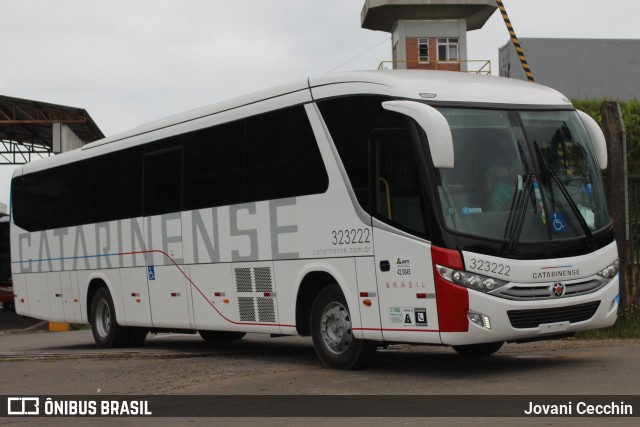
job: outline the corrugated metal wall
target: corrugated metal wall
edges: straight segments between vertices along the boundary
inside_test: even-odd
[[[634,99],[640,99],[640,40],[590,39],[525,39],[520,40],[536,82],[556,89],[573,99],[587,100],[596,99],[624,101]],[[526,80],[526,78],[512,44],[509,42],[499,50],[499,75]]]

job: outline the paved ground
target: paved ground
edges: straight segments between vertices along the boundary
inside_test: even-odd
[[[39,320],[17,315],[13,308],[6,308],[2,307],[4,308],[0,308],[0,332],[8,330],[19,330],[29,328],[42,322]]]
[[[369,369],[347,372],[325,369],[316,358],[310,339],[297,337],[275,338],[252,334],[237,342],[210,344],[193,335],[166,335],[150,336],[145,346],[139,349],[99,350],[94,346],[90,329],[58,333],[0,333],[0,395],[54,395],[69,394],[87,396],[130,395],[217,395],[246,397],[247,415],[256,403],[254,395],[314,396],[331,395],[381,395],[406,397],[407,401],[421,405],[432,396],[444,395],[456,399],[466,395],[496,395],[507,402],[510,395],[566,395],[572,398],[579,395],[638,395],[640,390],[640,341],[586,341],[572,339],[540,343],[508,344],[492,358],[475,361],[460,358],[450,348],[442,347],[396,345],[378,351]],[[633,419],[613,418],[516,418],[455,418],[423,419],[403,417],[389,418],[248,418],[167,418],[134,420],[117,418],[88,418],[71,420],[63,418],[32,419],[16,418],[0,419],[0,424],[17,425],[167,425],[246,425],[257,426],[332,425],[346,422],[355,426],[424,425],[482,425],[503,426],[578,425],[582,427],[606,425],[636,425]],[[34,321],[21,319],[28,326]]]

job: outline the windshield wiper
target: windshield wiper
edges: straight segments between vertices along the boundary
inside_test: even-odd
[[[579,210],[578,206],[570,195],[567,189],[556,172],[548,168],[541,149],[537,141],[534,142],[535,151],[542,169],[546,176],[552,198],[553,196],[553,190],[551,182],[548,179],[550,176],[557,185],[572,211],[578,220],[578,221],[586,236],[589,250],[594,250],[597,246],[592,232]]]
[[[526,214],[526,204],[532,193],[534,178],[534,174],[528,173],[523,176],[522,188],[517,188],[511,206],[510,212],[505,229],[505,233],[504,238],[508,240],[503,247],[503,252],[512,253],[516,250],[523,227]]]

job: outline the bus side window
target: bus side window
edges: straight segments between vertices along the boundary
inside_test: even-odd
[[[176,147],[159,151],[148,153],[143,156],[144,191],[143,194],[143,216],[150,216],[163,214],[180,211],[182,206],[182,175],[183,153],[182,147]]]
[[[373,167],[373,181],[374,216],[384,221],[421,234],[425,234],[425,221],[423,200],[419,176],[414,153],[411,146],[408,132],[403,129],[384,129],[373,131],[370,138]]]
[[[246,120],[245,198],[248,202],[301,196],[326,192],[328,185],[328,176],[310,123],[303,106],[299,105],[251,117]]]

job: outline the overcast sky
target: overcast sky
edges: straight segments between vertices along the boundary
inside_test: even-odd
[[[0,0],[0,33],[2,60],[0,71],[0,94],[86,109],[105,135],[111,135],[149,121],[279,84],[329,72],[377,68],[380,61],[391,59],[390,34],[360,28],[362,0]],[[640,39],[640,0],[503,0],[518,37],[613,38]],[[500,13],[496,12],[482,29],[468,33],[468,59],[491,59],[494,75],[498,69],[497,49],[509,40]],[[13,166],[0,166],[0,202],[8,204],[8,188]]]

